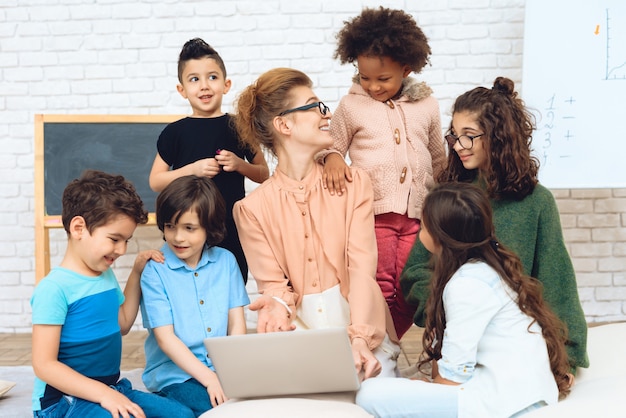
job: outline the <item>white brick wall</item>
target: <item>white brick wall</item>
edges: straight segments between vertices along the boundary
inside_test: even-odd
[[[208,1],[190,0],[178,2],[150,0],[0,0],[0,237],[0,332],[30,332],[30,298],[34,283],[34,188],[33,125],[35,113],[74,114],[187,114],[189,105],[175,92],[177,55],[184,42],[197,35],[213,45],[223,56],[234,87],[223,101],[227,112],[238,92],[266,69],[287,65],[307,72],[314,81],[317,94],[332,108],[347,90],[354,70],[332,59],[336,34],[343,21],[359,13],[362,7],[382,5],[405,9],[414,15],[429,38],[433,53],[431,64],[420,77],[430,83],[441,106],[443,127],[448,125],[451,102],[459,94],[478,85],[489,85],[498,74],[512,78],[521,89],[524,17],[524,0],[427,0],[383,1],[357,0]],[[564,231],[578,274],[581,299],[589,321],[626,320],[626,189],[600,190],[554,190],[563,217]],[[139,227],[128,254],[116,263],[115,270],[123,282],[137,250],[158,246],[162,239],[154,228]],[[65,247],[65,233],[56,229],[51,232],[52,265],[59,262]]]

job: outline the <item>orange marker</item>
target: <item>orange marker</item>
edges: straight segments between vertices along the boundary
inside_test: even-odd
[[[595,32],[594,31],[595,35],[597,35],[599,34],[599,31],[600,25],[596,25]]]

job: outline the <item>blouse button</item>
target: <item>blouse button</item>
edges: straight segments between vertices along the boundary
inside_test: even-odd
[[[305,189],[304,188],[304,186],[300,185],[299,188],[301,190]]]
[[[194,272],[194,277],[198,277],[198,272]]]
[[[405,166],[402,170],[400,178],[400,182],[401,184],[404,183],[405,179],[406,179],[407,169]]]
[[[317,282],[313,282],[312,285],[312,287],[317,287]]]
[[[211,328],[209,326],[207,329],[207,332],[211,333],[209,332],[211,332]]]
[[[311,262],[314,260],[312,258],[308,258],[308,261]]]
[[[201,305],[205,304],[204,303],[204,300],[200,300],[199,303]]]
[[[394,137],[396,144],[400,144],[400,134],[398,129],[395,129],[394,132]]]
[[[309,237],[309,234],[305,234],[304,237],[307,238]]]
[[[302,216],[306,216],[306,211],[303,211],[302,214]]]

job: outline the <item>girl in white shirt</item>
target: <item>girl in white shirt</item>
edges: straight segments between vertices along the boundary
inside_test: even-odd
[[[545,405],[555,403],[570,392],[571,378],[565,345],[567,334],[564,326],[543,301],[541,285],[536,279],[524,275],[519,258],[498,243],[495,237],[490,204],[483,191],[471,185],[460,183],[447,183],[435,187],[427,196],[424,204],[419,238],[426,248],[435,255],[431,294],[426,307],[427,318],[423,341],[424,352],[418,366],[421,370],[432,362],[432,380],[386,379],[372,379],[364,382],[357,396],[357,403],[377,417],[505,417],[518,416]]]

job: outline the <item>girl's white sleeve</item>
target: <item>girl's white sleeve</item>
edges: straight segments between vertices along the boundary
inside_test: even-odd
[[[442,358],[437,362],[440,374],[443,378],[457,382],[464,383],[472,377],[477,360],[477,348],[480,340],[486,328],[502,305],[494,290],[485,281],[466,276],[455,279],[454,275],[444,290],[443,299],[446,318],[446,328],[444,332],[442,348]]]

